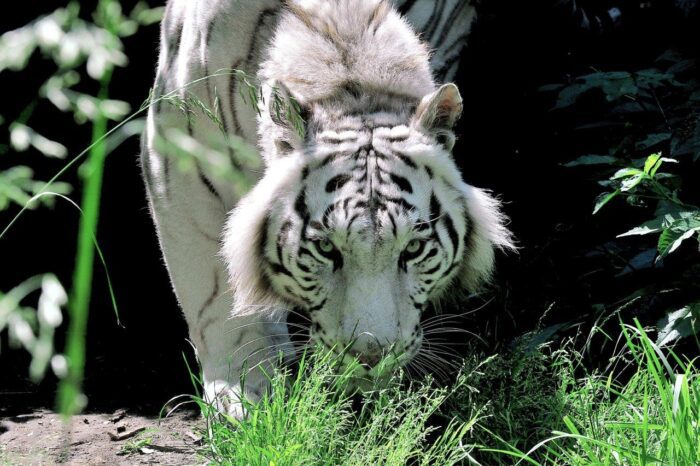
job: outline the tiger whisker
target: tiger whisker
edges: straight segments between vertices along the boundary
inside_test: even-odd
[[[449,377],[446,371],[438,364],[436,362],[435,358],[431,358],[427,357],[426,353],[419,353],[416,357],[416,361],[423,361],[431,368],[427,370],[429,374],[433,374],[437,376],[442,379],[447,380]]]
[[[470,315],[479,311],[483,309],[493,302],[495,298],[491,298],[486,300],[483,304],[476,308],[461,313],[439,314],[431,317],[425,320],[425,323],[427,323],[434,319],[438,319],[442,317],[464,317]]]
[[[291,353],[283,354],[283,360],[285,364],[290,365],[294,364],[301,356],[303,352],[302,350],[312,349],[313,345],[303,345],[297,348],[295,347]],[[254,370],[261,366],[281,357],[280,352],[276,354],[268,357],[259,361],[254,365],[247,369],[249,372]],[[271,345],[268,347],[257,350],[249,355],[248,357],[263,351],[269,351],[274,348],[284,346],[284,344],[278,344],[276,345]]]
[[[240,351],[246,347],[252,344],[256,343],[260,341],[274,338],[285,337],[291,337],[291,334],[287,333],[282,333],[280,334],[271,334],[265,335],[261,337],[250,340],[243,344],[238,347],[230,356],[232,358]]]
[[[429,345],[429,346],[422,348],[424,352],[430,352],[437,355],[442,355],[447,356],[451,358],[459,358],[459,354],[453,351],[448,348],[440,347],[434,347]]]
[[[485,345],[487,344],[486,340],[482,337],[475,333],[465,329],[456,328],[452,327],[448,327],[444,328],[440,328],[432,329],[427,332],[423,332],[425,336],[433,335],[437,335],[458,334],[468,335],[474,338],[480,342]]]
[[[229,329],[224,333],[229,334],[244,328],[257,325],[268,325],[272,323],[268,321],[256,321],[254,322],[250,322],[236,327],[232,329]],[[290,327],[296,328],[300,330],[308,330],[309,327],[291,322],[285,322],[284,324]],[[295,335],[298,333],[293,333],[289,335]]]

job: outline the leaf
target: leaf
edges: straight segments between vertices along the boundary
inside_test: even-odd
[[[663,217],[651,220],[628,231],[617,236],[617,238],[632,236],[642,236],[650,234],[657,233],[661,232],[663,228]]]
[[[141,135],[145,127],[145,118],[139,118],[131,121],[121,126],[108,137],[105,141],[105,150],[106,154],[111,154],[116,149],[125,141],[131,137]]]
[[[645,173],[649,174],[661,157],[661,153],[656,153],[647,157],[646,162],[645,160],[644,171]]]
[[[624,192],[630,191],[640,184],[644,179],[648,177],[648,175],[641,173],[643,174],[638,174],[628,178],[622,181],[622,184],[620,190]]]
[[[636,72],[636,80],[639,85],[646,88],[656,88],[664,85],[681,86],[681,84],[674,80],[672,74],[660,72],[653,69],[649,69]]]
[[[546,84],[548,85],[543,85],[538,88],[539,93],[540,92],[551,92],[558,91],[565,87],[565,85],[563,84]]]
[[[31,209],[35,207],[34,203],[27,205],[31,198],[45,187],[45,183],[33,179],[33,172],[31,168],[24,166],[16,166],[4,171],[0,171],[0,211],[7,209],[10,204],[16,204],[20,206],[26,206]],[[51,185],[52,191],[62,194],[68,194],[71,190],[70,184],[58,182]],[[53,205],[54,197],[48,196],[43,196],[38,201],[50,207]]]
[[[0,36],[0,72],[6,69],[14,71],[20,71],[26,67],[31,56],[38,46],[36,38],[34,34],[32,24],[21,28],[7,32]]]
[[[59,158],[64,158],[67,154],[67,148],[58,142],[52,141],[25,125],[20,123],[13,123],[10,128],[10,137],[12,147],[18,152],[24,152],[31,146],[36,149],[44,155],[48,157]]]
[[[143,1],[139,1],[128,16],[142,26],[146,26],[157,23],[162,19],[164,12],[164,7],[160,7],[150,8],[147,2]]]
[[[663,176],[669,178],[674,177],[675,175],[663,173],[657,175],[657,172],[663,163],[677,163],[679,162],[675,159],[670,158],[662,157],[657,162],[653,169],[652,168],[651,173],[650,173],[652,177],[655,176],[659,178]]]
[[[674,252],[682,243],[684,241],[694,236],[698,229],[693,229],[695,230],[689,230],[685,232],[682,236],[675,240],[670,249],[668,253],[670,254]]]
[[[684,59],[686,60],[681,60],[676,63],[668,68],[667,70],[669,73],[677,75],[689,70],[697,66],[697,60],[693,59]],[[690,5],[694,2],[678,2],[679,6],[685,3],[686,5]],[[691,8],[690,6],[686,6],[686,8]]]
[[[602,193],[597,200],[593,211],[593,215],[597,214],[604,206],[614,198],[620,194],[620,189],[613,192]]]
[[[554,109],[562,109],[575,104],[578,99],[586,93],[592,90],[597,89],[603,92],[608,102],[612,102],[626,95],[637,95],[639,90],[632,75],[628,72],[598,72],[578,77],[574,83],[563,88],[559,93],[557,101]]]
[[[585,165],[608,165],[613,164],[620,161],[619,159],[613,156],[601,155],[585,155],[563,165],[566,167],[573,167]]]
[[[664,219],[664,230],[659,238],[657,247],[659,252],[659,256],[657,260],[666,256],[672,253],[678,249],[684,241],[692,237],[698,232],[700,232],[700,212],[693,212],[681,218],[675,219],[668,214]],[[669,222],[669,217],[674,220]]]
[[[99,110],[103,116],[104,116],[108,119],[115,121],[119,121],[129,114],[130,110],[130,105],[123,101],[107,99],[100,102],[99,106]]]
[[[635,168],[629,167],[619,170],[609,179],[613,180],[617,180],[623,178],[641,175],[645,172]]]
[[[618,276],[622,276],[630,273],[636,271],[646,269],[653,267],[655,263],[655,258],[658,251],[654,248],[649,248],[638,254],[631,259],[628,263],[625,268]]]
[[[657,323],[658,332],[656,344],[660,346],[664,346],[676,340],[690,336],[697,335],[700,330],[700,303],[695,303],[673,312],[669,313]]]
[[[645,139],[641,141],[636,144],[636,150],[646,150],[671,139],[672,135],[671,133],[653,133],[648,135]]]

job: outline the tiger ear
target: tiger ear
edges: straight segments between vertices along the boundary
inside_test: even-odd
[[[267,107],[267,112],[272,122],[277,128],[275,140],[276,150],[278,155],[286,155],[292,151],[301,149],[305,138],[306,128],[306,122],[308,118],[308,112],[291,93],[285,84],[276,80],[271,86],[268,98]]]
[[[448,152],[453,148],[455,139],[453,129],[462,112],[463,105],[460,93],[456,85],[452,83],[441,85],[439,89],[423,98],[416,111],[413,124],[422,131],[435,137],[439,143],[443,145]]]

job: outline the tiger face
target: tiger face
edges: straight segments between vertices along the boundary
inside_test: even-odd
[[[455,86],[447,84],[415,106],[399,110],[337,116],[319,108],[308,119],[305,140],[290,138],[288,133],[270,130],[277,155],[268,164],[266,175],[255,190],[242,202],[229,221],[227,238],[246,231],[255,247],[254,254],[240,254],[232,243],[225,246],[237,303],[244,305],[293,306],[303,309],[310,319],[309,339],[359,361],[366,376],[381,376],[383,371],[408,363],[420,351],[423,338],[420,319],[428,304],[455,286],[474,289],[491,274],[494,247],[512,246],[496,201],[483,192],[464,183],[451,156],[454,139],[452,128],[461,111],[461,98]]]

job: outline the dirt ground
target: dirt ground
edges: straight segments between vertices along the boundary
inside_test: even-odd
[[[0,466],[13,465],[50,465],[55,464],[78,465],[124,465],[147,464],[170,465],[196,465],[207,463],[197,452],[201,449],[201,431],[204,425],[203,420],[194,413],[177,413],[165,419],[149,418],[131,414],[121,410],[110,414],[88,414],[76,416],[66,425],[57,414],[47,411],[39,411],[17,416],[0,418]]]

